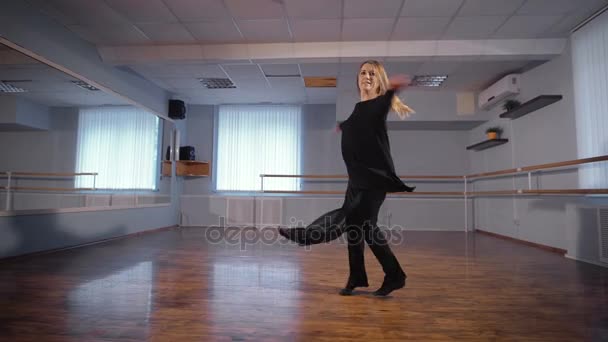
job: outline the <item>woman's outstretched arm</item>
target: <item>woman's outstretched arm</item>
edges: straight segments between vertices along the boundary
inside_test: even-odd
[[[389,78],[389,89],[392,90],[397,91],[402,90],[408,87],[411,82],[411,80],[408,76],[399,74],[401,75],[396,75]]]
[[[404,75],[395,75],[389,79],[389,91],[392,92],[391,97],[391,109],[397,113],[402,120],[408,117],[410,114],[415,112],[414,110],[402,102],[400,98],[394,95],[397,91],[402,90],[406,88],[411,84],[411,80],[408,76]]]

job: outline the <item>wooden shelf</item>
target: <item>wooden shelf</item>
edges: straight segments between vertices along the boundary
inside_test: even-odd
[[[176,161],[176,172],[177,176],[196,177],[208,177],[210,174],[210,163],[208,162],[185,160]],[[162,172],[161,170],[163,176],[171,176],[171,161],[163,161],[162,164]]]
[[[509,139],[490,139],[467,147],[466,149],[469,150],[481,151],[482,150],[507,143]]]
[[[561,100],[563,98],[562,95],[541,95],[523,104],[512,110],[508,111],[504,113],[499,116],[501,118],[505,118],[516,119],[520,117],[535,111],[556,102]]]

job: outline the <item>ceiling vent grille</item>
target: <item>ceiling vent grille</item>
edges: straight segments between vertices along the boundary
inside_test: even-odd
[[[448,76],[446,75],[418,75],[414,77],[412,81],[411,86],[424,87],[439,87],[446,80]]]
[[[71,82],[80,87],[87,90],[92,91],[99,91],[99,89],[83,81],[79,80],[73,80],[75,81],[71,81]]]
[[[28,80],[19,80],[17,81],[0,81],[0,93],[21,93],[29,91],[25,89],[17,86],[14,84],[17,83],[32,82]]]
[[[234,84],[230,79],[226,78],[199,78],[198,80],[200,81],[202,85],[208,89],[228,89],[237,88]]]

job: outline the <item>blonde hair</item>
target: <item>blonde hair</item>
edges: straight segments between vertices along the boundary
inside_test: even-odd
[[[388,91],[389,85],[389,81],[388,76],[382,64],[375,60],[367,60],[360,65],[359,72],[364,65],[367,64],[371,65],[374,71],[378,78],[379,82],[379,86],[377,89],[377,95],[384,95]],[[391,108],[392,111],[396,112],[401,119],[404,119],[410,116],[411,113],[415,113],[415,111],[407,105],[401,101],[399,97],[395,95],[392,99]],[[359,89],[358,75],[357,78],[357,88]]]

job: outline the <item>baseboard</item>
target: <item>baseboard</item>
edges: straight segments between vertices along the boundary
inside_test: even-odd
[[[441,232],[460,233],[467,232],[462,228],[450,229],[432,228],[405,228],[401,231],[412,232]],[[254,228],[258,229],[265,228],[272,228],[276,229],[281,228],[293,228],[292,226],[278,225],[265,225],[260,227],[258,226],[250,226],[228,225],[224,227],[237,228]],[[186,225],[180,225],[180,227],[185,228],[203,228],[218,227],[218,225],[196,224],[190,224]],[[378,225],[382,230],[393,229],[383,225]],[[472,231],[468,231],[468,233],[472,233]]]
[[[591,264],[605,268],[608,268],[608,264],[607,263],[603,263],[582,258],[575,257],[569,254],[566,254],[565,257],[569,259],[581,262],[583,262]]]
[[[544,245],[515,238],[498,234],[491,232],[478,229],[473,230],[480,233],[498,238],[515,242],[529,246],[542,249],[549,252],[566,256],[567,250],[562,249],[554,247]]]
[[[94,245],[108,242],[116,240],[123,239],[156,232],[178,228],[180,226],[174,225],[172,226],[164,227],[147,230],[119,236],[111,238],[99,240],[82,244],[71,246],[41,251],[0,258],[0,262],[13,261],[17,259],[21,259],[54,253],[74,249]]]

